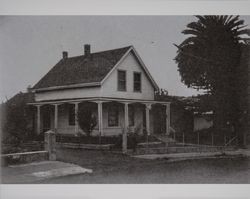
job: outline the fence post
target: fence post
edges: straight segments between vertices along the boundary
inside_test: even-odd
[[[147,149],[147,154],[149,151],[149,144],[148,131],[146,134]]]
[[[214,146],[214,136],[213,131],[211,134],[211,138],[212,146]]]
[[[56,160],[56,136],[55,132],[54,132],[50,130],[46,132],[45,133],[45,150],[48,151],[49,159],[49,160],[53,161]]]
[[[127,130],[125,127],[122,134],[122,150],[125,155],[127,152]]]
[[[185,135],[183,131],[182,141],[184,147],[185,144]]]
[[[239,146],[239,137],[237,135],[236,140],[236,145]]]
[[[197,144],[199,145],[200,144],[200,140],[199,131],[197,131]]]

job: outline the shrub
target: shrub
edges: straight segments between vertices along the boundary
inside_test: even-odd
[[[8,101],[5,103],[1,105],[1,119],[3,136],[2,139],[4,143],[9,143],[18,145],[23,142],[29,140],[30,136],[31,135],[33,130],[32,126],[30,126],[29,109],[27,108],[25,98],[21,95],[24,95],[21,93],[17,95],[19,98],[13,102],[12,101]]]

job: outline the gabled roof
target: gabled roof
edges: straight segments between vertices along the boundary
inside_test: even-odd
[[[72,57],[62,59],[31,89],[38,91],[59,89],[68,88],[82,87],[93,86],[100,86],[110,74],[126,56],[131,50],[133,51],[138,61],[139,61],[147,75],[151,81],[155,89],[158,89],[158,87],[139,56],[133,47],[134,46],[128,46],[122,48],[92,53],[88,57],[85,55]]]

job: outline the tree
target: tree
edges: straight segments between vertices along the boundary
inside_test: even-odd
[[[196,16],[197,21],[189,23],[186,28],[182,33],[189,36],[179,45],[176,45],[178,49],[176,58],[175,58],[181,78],[182,82],[188,86],[197,89],[204,89],[209,96],[209,100],[215,115],[214,122],[215,127],[217,130],[223,128],[229,124],[235,129],[237,129],[239,114],[239,89],[244,82],[240,81],[239,71],[239,67],[241,52],[241,47],[243,39],[242,36],[249,33],[249,29],[245,29],[244,21],[238,18],[240,16]]]
[[[1,114],[2,132],[3,132],[2,136],[3,142],[11,143],[14,144],[18,145],[22,142],[24,142],[30,139],[33,132],[33,128],[30,121],[32,121],[31,115],[32,117],[31,111],[27,105],[28,100],[29,102],[30,94],[28,93],[21,93],[21,92],[16,95],[6,102],[1,104]]]
[[[95,108],[93,103],[84,103],[79,106],[79,109],[77,115],[79,125],[81,129],[85,132],[88,137],[90,136],[93,130],[97,124],[97,120],[95,115],[93,113]]]

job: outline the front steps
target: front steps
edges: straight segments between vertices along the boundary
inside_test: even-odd
[[[176,142],[174,139],[169,137],[170,136],[160,134],[158,135],[159,134],[154,134],[154,137],[163,143],[170,145],[174,145]]]

